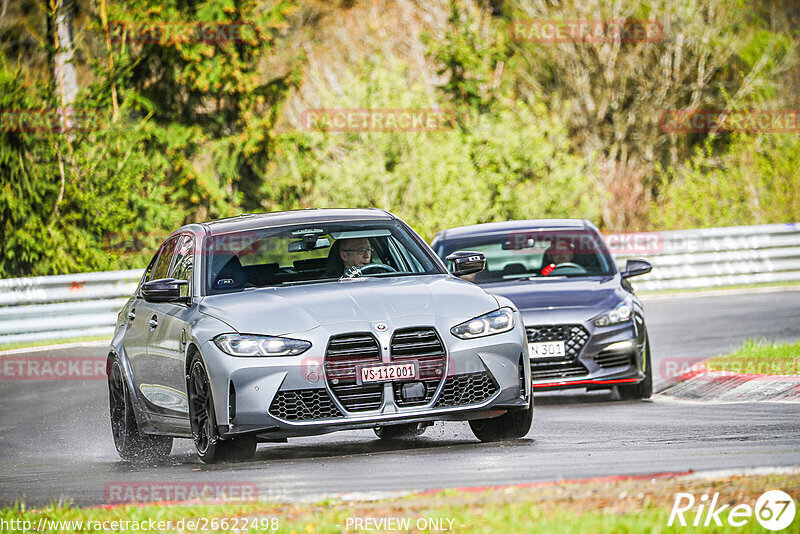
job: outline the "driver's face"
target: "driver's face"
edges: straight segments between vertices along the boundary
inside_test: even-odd
[[[559,246],[553,250],[551,255],[553,259],[553,263],[557,265],[563,263],[571,262],[573,258],[573,252],[569,246],[561,245],[563,246]]]
[[[372,249],[368,238],[358,238],[356,239],[348,239],[342,240],[340,247],[340,256],[343,262],[345,270],[353,266],[360,267],[371,263],[371,257]]]

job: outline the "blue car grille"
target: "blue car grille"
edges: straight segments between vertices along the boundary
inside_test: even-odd
[[[550,358],[531,358],[531,364],[532,380],[553,380],[588,375],[588,370],[577,359],[589,339],[589,334],[582,325],[538,325],[526,327],[527,341],[531,343],[557,341],[563,341],[565,345],[565,356]]]

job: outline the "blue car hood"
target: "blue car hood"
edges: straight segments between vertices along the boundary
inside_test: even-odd
[[[537,281],[514,281],[481,286],[488,292],[504,296],[511,300],[522,313],[526,323],[557,323],[586,321],[614,307],[625,296],[618,277],[598,277],[578,279],[567,278]]]

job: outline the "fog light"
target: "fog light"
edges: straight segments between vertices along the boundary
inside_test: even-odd
[[[424,382],[412,382],[404,384],[401,389],[401,395],[404,400],[414,400],[421,399],[425,397],[426,390]]]
[[[604,348],[602,352],[623,352],[632,350],[634,347],[633,341],[624,341],[613,343]]]

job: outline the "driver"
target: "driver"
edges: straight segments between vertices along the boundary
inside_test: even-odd
[[[567,242],[559,242],[550,247],[549,249],[551,261],[557,265],[564,263],[572,262],[574,257],[574,252],[571,243]]]
[[[574,257],[574,252],[572,244],[568,241],[558,240],[548,248],[544,254],[542,274],[546,276],[552,272],[558,265],[572,262]]]
[[[368,238],[351,238],[341,240],[339,252],[344,268],[343,276],[350,276],[356,274],[357,271],[360,274],[359,268],[371,263],[371,257],[373,250]]]

